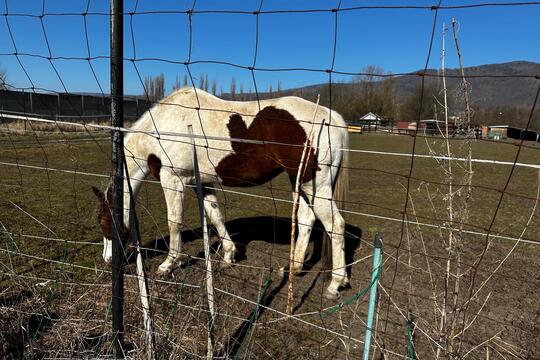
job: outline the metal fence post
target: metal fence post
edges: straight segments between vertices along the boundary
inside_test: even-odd
[[[123,133],[115,129],[112,133],[112,198],[113,222],[115,233],[112,249],[112,340],[116,358],[123,358],[123,330],[124,270],[123,225]],[[118,127],[123,127],[123,0],[110,0],[110,49],[111,56],[110,60],[111,88],[111,126]]]
[[[373,262],[373,268],[371,276],[371,283],[369,303],[368,310],[368,317],[366,327],[364,346],[363,359],[368,360],[369,356],[371,339],[373,319],[374,315],[378,282],[378,279],[382,266],[381,247],[382,249],[382,236],[380,233],[376,233],[374,239]]]

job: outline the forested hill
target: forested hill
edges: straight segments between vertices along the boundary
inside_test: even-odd
[[[469,100],[475,114],[473,122],[479,124],[488,124],[501,123],[524,127],[535,98],[536,91],[539,85],[540,63],[521,61],[512,62],[468,67],[464,69],[469,85]],[[364,73],[382,74],[384,76],[357,76],[349,82],[334,83],[332,87],[332,107],[341,113],[347,119],[357,119],[370,111],[391,119],[414,120],[418,118],[419,113],[418,109],[422,76],[417,75],[422,71],[414,72],[410,75],[399,75],[393,76],[374,65],[360,70]],[[442,86],[440,71],[433,69],[426,70],[424,89],[423,106],[419,118],[432,118],[442,114],[442,96],[441,92]],[[330,100],[328,82],[304,87],[259,93],[261,99],[278,96],[295,95],[314,101],[320,93],[322,105],[328,105]],[[459,69],[446,69],[446,76],[450,114],[460,116],[465,109]],[[229,93],[221,95],[226,99],[253,100],[256,94],[234,94]],[[531,126],[540,129],[540,117],[537,110]]]
[[[465,76],[473,76],[467,79],[471,86],[470,101],[478,107],[498,107],[517,106],[531,107],[538,87],[538,80],[534,76],[540,76],[540,63],[517,61],[508,63],[484,65],[464,68]],[[400,76],[395,78],[395,93],[399,103],[411,95],[420,84],[421,77]],[[445,72],[448,76],[447,81],[448,90],[455,92],[461,80],[459,69],[449,69]],[[428,86],[437,87],[438,77],[426,77]],[[437,70],[428,70],[428,74],[437,74]]]
[[[470,100],[477,107],[490,107],[523,106],[528,107],[532,106],[539,81],[533,76],[540,76],[540,64],[526,61],[516,61],[514,62],[467,67],[463,70],[467,76],[474,76],[467,79],[471,86]],[[394,91],[396,103],[401,104],[414,95],[421,83],[421,76],[413,75],[394,76]],[[290,89],[281,91],[281,95],[301,94],[305,97],[316,98],[316,94],[327,92],[328,84],[319,84],[300,88]],[[446,69],[448,92],[455,92],[461,80],[459,69]],[[426,88],[436,88],[440,86],[440,81],[439,77],[426,76]],[[352,83],[339,83],[332,86],[339,87],[350,87]],[[426,73],[432,75],[437,75],[439,70],[429,69]]]

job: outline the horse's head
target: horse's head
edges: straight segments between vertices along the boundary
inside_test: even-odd
[[[110,263],[112,259],[112,242],[115,237],[115,230],[112,217],[112,193],[110,188],[108,188],[105,194],[94,186],[92,189],[99,201],[99,211],[98,220],[103,237],[103,244],[104,246],[102,255],[105,262]],[[122,227],[122,240],[125,241],[126,229],[124,224]]]

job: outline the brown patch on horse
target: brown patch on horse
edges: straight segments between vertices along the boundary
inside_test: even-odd
[[[295,118],[288,111],[269,106],[259,112],[248,128],[242,117],[238,114],[231,115],[228,126],[230,137],[242,139],[269,142],[264,144],[247,143],[232,141],[232,148],[234,152],[221,160],[216,167],[216,171],[226,186],[251,186],[263,184],[284,171],[290,176],[296,177],[301,160],[304,144],[307,138],[305,131]],[[314,149],[310,146],[306,158],[306,164],[303,181],[306,182],[312,179],[315,172],[319,169],[316,163]]]
[[[162,166],[162,162],[161,161],[156,155],[152,154],[150,154],[147,159],[147,163],[150,170],[150,172],[159,182],[160,180],[160,171]]]
[[[110,204],[112,204],[112,193],[110,189],[108,189],[106,195],[98,189],[92,186],[93,191],[98,198],[100,203],[100,207],[98,216],[98,220],[102,234],[106,238],[110,240],[114,239],[116,237],[113,224],[112,213],[112,209]],[[122,226],[122,235],[123,240],[127,239],[129,232],[124,223]]]

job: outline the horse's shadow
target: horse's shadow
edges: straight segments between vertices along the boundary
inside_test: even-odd
[[[236,261],[246,260],[246,250],[249,243],[253,241],[263,241],[271,244],[290,245],[291,218],[265,216],[253,217],[236,219],[229,221],[225,224],[230,235],[237,248]],[[260,300],[261,307],[254,309],[228,338],[226,347],[217,351],[214,356],[228,358],[242,351],[242,345],[254,324],[263,313],[268,306],[269,308],[276,297],[288,282],[288,277],[284,276],[271,281],[269,289],[262,296]],[[305,261],[303,269],[307,271],[312,269],[322,259],[322,243],[323,229],[321,223],[317,221],[314,225],[310,239],[314,243],[313,250],[309,259]],[[362,230],[358,227],[347,224],[345,231],[345,250],[346,264],[351,264],[354,259],[354,255],[361,242]],[[169,236],[154,240],[150,247],[145,247],[142,252],[143,258],[148,259],[166,254],[169,247]],[[183,244],[202,238],[202,227],[182,231],[181,235]],[[298,310],[308,297],[320,277],[320,271],[313,279],[295,306],[293,312]],[[205,257],[203,249],[191,260],[191,265]],[[212,251],[216,252],[219,247],[219,241],[215,241],[212,245]],[[351,276],[351,266],[346,266],[347,274]],[[211,234],[216,235],[215,229],[211,228]],[[299,276],[305,276],[305,272]]]
[[[239,262],[247,259],[246,250],[251,241],[263,241],[271,244],[286,245],[290,244],[291,218],[266,216],[232,219],[225,223],[227,229],[237,249],[235,260]],[[315,221],[310,239],[315,243],[310,257],[305,261],[303,269],[310,270],[322,259],[322,244],[323,228],[321,222]],[[347,264],[353,263],[355,250],[359,247],[362,234],[362,229],[353,225],[347,224],[345,231],[345,259]],[[169,247],[169,236],[162,238],[156,239],[141,250],[144,259],[149,259],[167,254]],[[188,243],[202,238],[202,227],[191,229],[181,231],[182,243]],[[192,265],[205,255],[201,245],[201,250],[191,261]],[[211,244],[213,253],[217,251],[219,246],[219,241],[215,241]],[[211,235],[217,235],[214,227],[210,227]],[[346,269],[349,276],[351,276],[351,266]],[[134,258],[130,257],[129,262],[135,262]]]

